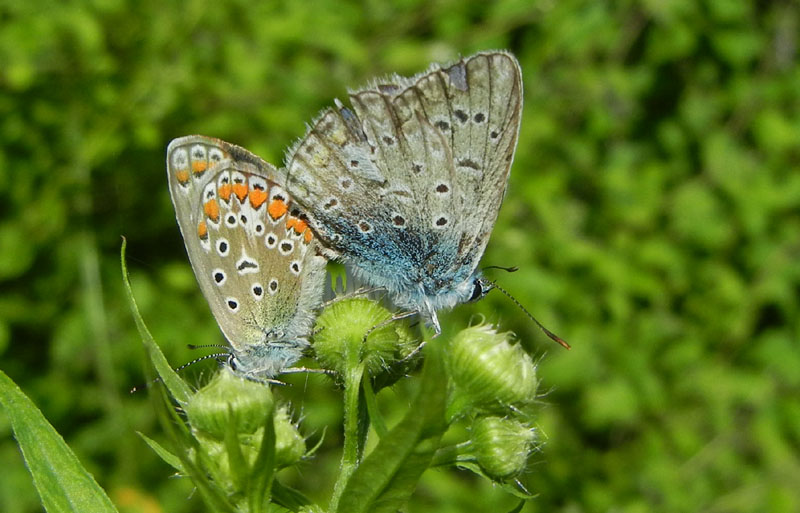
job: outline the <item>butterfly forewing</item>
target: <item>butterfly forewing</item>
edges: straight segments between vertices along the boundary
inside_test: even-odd
[[[434,66],[427,72],[411,78],[394,77],[350,94],[352,109],[337,103],[337,108],[325,110],[313,124],[308,133],[287,155],[288,189],[311,214],[311,223],[326,245],[356,267],[372,284],[388,288],[404,306],[428,305],[429,310],[463,301],[486,245],[502,201],[517,140],[522,102],[521,73],[516,58],[505,52],[483,52],[446,67]]]
[[[240,358],[270,359],[276,354],[265,349],[270,345],[296,350],[289,354],[279,354],[280,361],[244,361],[246,368],[260,370],[269,377],[286,363],[296,359],[310,329],[314,309],[321,300],[326,261],[318,255],[317,243],[303,215],[292,202],[286,190],[277,183],[282,178],[274,167],[243,149],[216,139],[192,135],[174,141],[169,145],[167,163],[171,195],[191,263],[203,292],[222,331]]]

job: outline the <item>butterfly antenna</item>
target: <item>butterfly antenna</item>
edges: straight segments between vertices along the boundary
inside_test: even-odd
[[[192,350],[196,349],[211,348],[228,349],[228,346],[220,344],[211,344],[201,345],[187,344],[187,348]]]
[[[179,372],[188,367],[195,364],[205,360],[213,358],[217,358],[229,355],[231,353],[215,353],[213,354],[206,355],[197,358],[179,366],[179,367],[172,369],[176,372]],[[148,388],[154,384],[162,381],[161,377],[158,377],[142,385],[136,386],[131,389],[129,393],[133,394],[134,393],[144,389]]]
[[[508,292],[491,280],[485,280],[495,288],[499,290],[510,299],[552,340],[569,350],[571,347],[568,343],[542,325],[525,307]]]
[[[494,269],[498,269],[511,273],[515,272],[519,270],[519,267],[515,266],[508,267],[494,265],[488,266],[487,266],[481,269],[483,270]]]

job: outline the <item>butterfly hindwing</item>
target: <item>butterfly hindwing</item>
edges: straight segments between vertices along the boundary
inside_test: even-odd
[[[293,203],[286,190],[276,182],[284,180],[275,168],[244,149],[216,139],[200,136],[190,136],[174,140],[168,148],[167,164],[171,194],[192,267],[213,314],[245,373],[270,377],[298,358],[313,321],[313,309],[320,304],[325,271],[325,260],[318,255],[317,243],[302,214]]]

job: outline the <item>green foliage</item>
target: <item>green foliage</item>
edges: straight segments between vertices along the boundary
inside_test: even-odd
[[[4,373],[0,370],[0,402],[10,420],[16,438],[36,486],[43,505],[47,511],[53,513],[59,512],[113,513],[118,511],[91,475],[87,472],[67,445],[30,400]]]
[[[382,307],[368,299],[344,296],[329,304],[320,315],[314,331],[326,334],[314,343],[314,351],[328,354],[316,359],[344,385],[343,425],[344,439],[341,466],[326,510],[333,512],[396,512],[406,507],[424,471],[433,466],[458,465],[505,486],[515,495],[530,497],[505,482],[523,473],[533,449],[533,431],[529,425],[506,417],[476,418],[471,439],[455,444],[442,443],[443,436],[462,417],[472,418],[488,404],[498,413],[531,421],[532,416],[517,409],[515,402],[531,403],[535,395],[535,369],[527,354],[508,344],[508,334],[499,334],[488,325],[470,327],[458,333],[451,344],[427,343],[427,360],[418,384],[419,389],[398,424],[388,432],[376,401],[373,382],[381,374],[392,374],[415,358],[424,344],[409,352],[411,330]],[[263,513],[282,507],[291,511],[322,512],[322,507],[309,501],[300,491],[282,485],[276,472],[312,457],[284,405],[276,410],[273,394],[267,383],[258,383],[239,376],[227,367],[216,373],[207,385],[192,393],[168,365],[141,318],[128,279],[123,240],[122,270],[132,313],[158,377],[152,383],[164,383],[169,396],[159,387],[158,411],[166,431],[172,434],[172,451],[142,434],[142,438],[163,460],[195,483],[207,505],[215,511]],[[514,367],[511,376],[527,395],[509,400],[509,391],[495,385],[508,366]],[[365,447],[371,422],[376,425],[377,443],[367,454]],[[178,404],[185,415],[185,421],[175,413]],[[482,378],[484,389],[476,389],[474,384]],[[461,406],[450,414],[453,404]],[[370,365],[379,359],[383,365]]]
[[[166,447],[168,436],[158,429],[156,409],[143,393],[127,395],[128,388],[143,381],[141,340],[130,318],[118,270],[119,236],[128,236],[134,292],[147,323],[173,365],[197,357],[184,346],[222,341],[189,268],[167,193],[163,151],[171,138],[195,132],[217,136],[245,146],[275,163],[321,107],[377,74],[410,73],[484,48],[507,48],[521,59],[525,89],[525,110],[511,183],[483,263],[520,266],[517,274],[495,277],[547,326],[573,344],[569,353],[554,346],[499,293],[442,317],[445,341],[477,313],[513,332],[538,359],[537,376],[547,394],[537,424],[545,444],[522,482],[536,496],[522,511],[797,511],[800,431],[800,298],[800,180],[797,138],[800,123],[799,8],[794,2],[676,1],[467,1],[169,2],[110,0],[47,2],[38,0],[0,5],[0,323],[1,368],[27,392],[122,511],[194,512],[202,508],[189,480],[168,479],[172,472],[135,433],[139,431]],[[427,472],[408,509],[415,512],[509,511],[519,502],[471,473]],[[279,394],[302,412],[308,434],[341,423],[342,398],[323,377],[294,375]],[[6,423],[2,423],[0,510],[10,513],[40,511],[40,500]],[[331,429],[315,454],[315,473],[287,471],[286,487],[305,489],[316,503],[337,478],[342,433]],[[397,424],[416,385],[400,381],[393,390],[376,391],[389,429]]]

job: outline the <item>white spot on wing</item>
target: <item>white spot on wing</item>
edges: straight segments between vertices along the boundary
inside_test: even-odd
[[[172,152],[172,166],[177,169],[187,169],[189,164],[188,159],[188,154],[185,148],[178,148]]]

